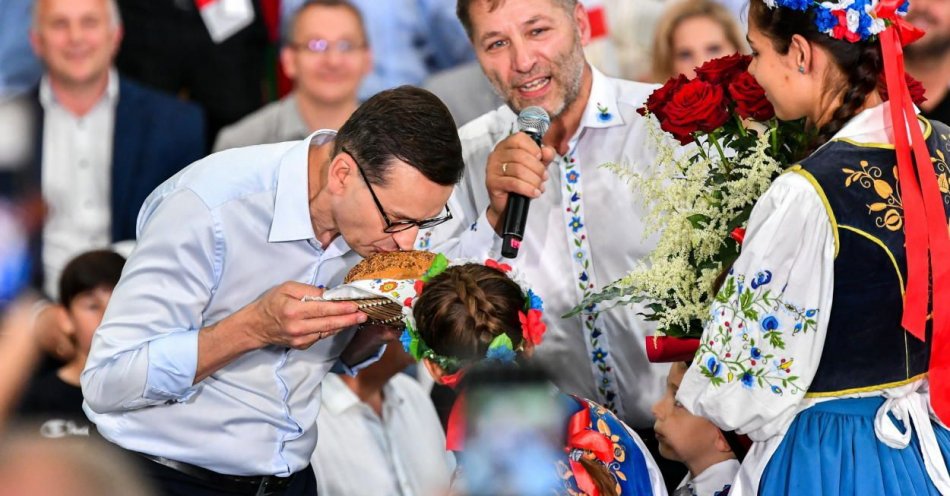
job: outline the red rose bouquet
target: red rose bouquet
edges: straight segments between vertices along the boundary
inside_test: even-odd
[[[583,302],[572,313],[603,311],[613,305],[633,303],[641,305],[647,320],[657,321],[659,333],[673,337],[700,336],[715,292],[715,280],[738,256],[744,234],[744,228],[755,202],[806,144],[803,122],[778,122],[764,91],[747,71],[751,57],[733,55],[708,62],[698,69],[696,78],[690,80],[683,76],[672,78],[649,97],[639,112],[649,117],[658,152],[649,177],[636,173],[640,169],[622,164],[606,164],[632,185],[650,206],[647,224],[660,233],[658,246],[651,254],[649,262],[636,267],[624,278],[609,285]]]

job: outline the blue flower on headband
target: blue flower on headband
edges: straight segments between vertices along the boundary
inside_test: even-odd
[[[898,9],[898,13],[906,15],[908,13],[910,6],[910,0],[905,0],[905,1]]]
[[[400,336],[400,342],[402,345],[404,350],[408,353],[410,353],[412,338],[407,327]]]
[[[791,9],[803,11],[807,10],[814,0],[778,0],[777,3],[782,6]]]
[[[819,7],[816,12],[816,26],[821,33],[828,33],[832,32],[834,28],[838,26],[839,23],[837,17],[833,14],[831,10],[823,7]]]
[[[531,290],[529,289],[527,293],[528,310],[532,309],[537,310],[543,312],[543,302],[541,298]]]
[[[502,333],[495,337],[489,345],[488,351],[485,356],[487,360],[496,360],[505,363],[511,363],[515,361],[516,356],[511,339],[506,334]]]

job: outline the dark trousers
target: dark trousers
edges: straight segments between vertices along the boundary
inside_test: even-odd
[[[235,496],[244,495],[251,496],[255,495],[268,496],[317,496],[317,487],[314,473],[312,467],[308,467],[294,475],[294,479],[288,487],[278,492],[258,492],[253,490],[238,492],[226,490],[197,478],[136,455],[143,471],[152,484],[159,496]]]

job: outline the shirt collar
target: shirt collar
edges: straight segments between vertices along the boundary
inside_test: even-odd
[[[100,101],[97,105],[103,103],[116,104],[119,94],[119,84],[117,71],[113,68],[109,68],[106,90]],[[53,92],[51,86],[48,73],[45,73],[40,80],[39,91],[39,97],[41,105],[46,108],[53,104],[59,105]]]
[[[350,389],[338,375],[330,372],[322,383],[322,401],[325,408],[332,414],[338,415],[362,403],[358,396]],[[383,407],[384,411],[394,406],[402,405],[406,399],[392,381],[397,378],[393,376],[383,387]]]
[[[591,65],[592,77],[592,85],[590,94],[578,131],[586,127],[597,128],[604,128],[624,125],[624,121],[619,111],[619,107],[617,86],[605,75]]]
[[[343,412],[360,404],[358,396],[344,383],[340,377],[333,373],[329,373],[322,382],[322,403],[329,413],[336,415],[342,414]]]
[[[692,485],[693,493],[700,496],[710,496],[722,491],[728,485],[732,485],[740,465],[736,459],[732,459],[717,463],[709,467],[692,479],[689,474],[680,485],[680,487],[688,483]]]
[[[281,159],[278,174],[274,212],[268,242],[279,242],[315,239],[309,206],[308,181],[309,171],[308,160],[310,146],[321,146],[333,140],[337,133],[331,130],[318,130],[288,150]]]

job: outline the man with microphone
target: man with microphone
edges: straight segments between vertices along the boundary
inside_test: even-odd
[[[600,166],[612,162],[648,167],[656,161],[648,139],[646,119],[635,113],[655,87],[606,77],[586,62],[582,47],[590,39],[590,24],[584,8],[575,0],[458,0],[458,14],[469,35],[482,68],[507,105],[478,118],[460,129],[466,171],[449,204],[456,219],[420,236],[416,247],[442,251],[457,257],[501,257],[505,220],[510,198],[516,193],[530,199],[530,208],[517,257],[504,260],[522,270],[544,300],[549,330],[534,359],[549,371],[564,391],[590,398],[614,410],[634,428],[648,429],[644,437],[652,437],[650,405],[664,393],[663,371],[647,362],[643,338],[654,330],[630,307],[564,319],[559,318],[589,294],[622,276],[653,249],[656,240],[643,238],[645,211],[637,198],[617,176]],[[518,116],[536,105],[550,115],[550,124],[539,146],[527,132],[519,132]]]

